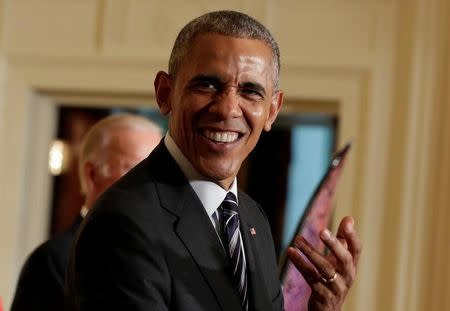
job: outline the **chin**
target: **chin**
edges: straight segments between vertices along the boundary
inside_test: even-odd
[[[200,170],[199,170],[201,174],[213,181],[217,183],[223,185],[221,184],[228,182],[226,181],[230,181],[230,185],[231,183],[237,174],[239,169],[239,167],[235,168],[233,168],[229,166],[224,167],[220,165],[215,165],[213,166],[209,165],[205,165],[207,166],[202,166]],[[212,163],[207,163],[210,164]]]

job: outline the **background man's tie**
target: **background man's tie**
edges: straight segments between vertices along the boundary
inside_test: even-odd
[[[233,279],[238,289],[241,299],[241,304],[244,310],[248,309],[247,279],[246,270],[246,265],[241,234],[239,228],[239,224],[238,207],[236,197],[232,192],[228,192],[223,202],[219,208],[219,213],[221,212],[222,227],[224,240],[224,246],[231,260],[231,263],[233,275]]]

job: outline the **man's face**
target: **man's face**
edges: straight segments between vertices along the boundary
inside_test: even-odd
[[[201,174],[227,189],[231,184],[243,161],[255,146],[263,129],[269,131],[281,106],[283,93],[274,91],[272,54],[270,47],[263,41],[238,38],[212,34],[197,35],[175,78],[169,78],[166,74],[159,73],[155,81],[158,103],[163,114],[169,113],[169,123],[170,133],[177,145],[185,156]]]
[[[161,138],[160,134],[155,132],[141,131],[126,129],[116,130],[111,133],[109,144],[104,149],[101,156],[101,160],[99,164],[95,165],[95,171],[92,180],[93,185],[92,192],[96,198],[105,190],[142,160],[145,159],[159,142]]]

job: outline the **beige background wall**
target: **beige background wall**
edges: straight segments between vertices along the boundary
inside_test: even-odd
[[[322,109],[306,104],[310,100],[333,102],[340,119],[339,144],[354,138],[355,146],[338,193],[336,220],[347,213],[354,216],[364,244],[358,277],[344,310],[450,310],[450,298],[447,292],[450,284],[448,210],[450,198],[450,24],[450,5],[448,0],[302,0],[280,1],[233,0],[224,5],[218,1],[146,0],[0,0],[0,295],[8,307],[19,270],[28,252],[45,238],[48,218],[49,178],[46,168],[47,146],[54,133],[56,108],[61,101],[78,103],[152,105],[154,73],[159,69],[165,69],[171,45],[180,27],[193,17],[210,10],[226,8],[244,11],[256,17],[270,28],[280,43],[282,54],[282,85],[287,97],[285,112]]]

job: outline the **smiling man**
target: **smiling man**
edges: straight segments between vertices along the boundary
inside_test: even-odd
[[[275,254],[268,221],[260,206],[237,188],[236,176],[243,161],[256,145],[262,131],[269,131],[282,105],[283,93],[278,89],[279,69],[279,52],[277,44],[267,29],[252,18],[244,14],[230,11],[219,11],[206,14],[192,21],[183,28],[176,39],[169,62],[169,72],[158,72],[155,81],[156,97],[161,113],[169,116],[169,130],[164,140],[149,157],[102,195],[89,215],[77,239],[69,271],[68,284],[69,302],[77,310],[283,310],[283,298],[278,277]],[[361,246],[350,218],[343,218],[336,237],[326,230],[321,237],[330,250],[329,256],[323,256],[299,238],[289,253],[291,259],[308,280],[313,292],[309,305],[311,310],[340,310],[346,295],[354,279]],[[300,251],[310,260],[306,261],[299,255]]]

